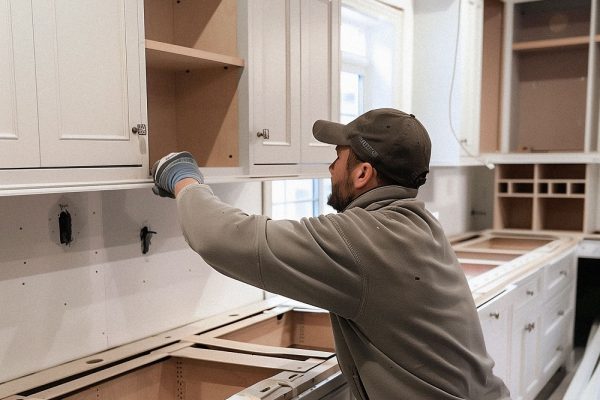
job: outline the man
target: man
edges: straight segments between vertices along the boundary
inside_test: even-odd
[[[392,109],[376,109],[368,112],[346,125],[317,120],[312,133],[320,141],[336,145],[337,159],[329,166],[333,191],[328,203],[340,213],[295,221],[274,221],[264,216],[248,215],[219,201],[206,185],[190,153],[170,154],[154,166],[155,193],[176,197],[182,230],[188,243],[212,267],[226,275],[263,289],[329,310],[340,367],[357,399],[385,400],[400,399],[508,399],[508,392],[503,382],[492,374],[493,361],[487,355],[475,306],[465,277],[439,223],[415,198],[428,173],[431,145],[427,131],[414,116]]]

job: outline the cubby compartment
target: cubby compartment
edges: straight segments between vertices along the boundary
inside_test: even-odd
[[[498,178],[501,179],[534,179],[534,164],[505,164],[498,166]]]
[[[497,199],[496,220],[495,227],[501,229],[532,229],[533,205],[533,198],[515,197],[503,197]]]
[[[583,37],[588,38],[590,29],[591,11],[591,0],[546,0],[544,1],[520,3],[515,5],[514,18],[514,42],[524,42]]]
[[[531,182],[524,182],[514,181],[516,182],[511,182],[512,189],[512,193],[519,194],[533,194],[534,190],[534,184]]]
[[[574,48],[519,52],[514,55],[515,66],[515,82],[513,89],[512,142],[511,151],[526,152],[575,152],[584,150],[585,140],[586,98],[588,74],[588,46]]]
[[[584,199],[578,198],[544,198],[539,200],[539,213],[540,229],[547,230],[576,231],[582,231],[584,228]]]
[[[226,348],[258,354],[277,354],[291,356],[301,359],[312,358],[328,358],[333,356],[335,347],[329,313],[319,310],[289,309],[277,310],[268,310],[268,311],[227,326],[187,339],[212,348]]]
[[[585,179],[586,175],[586,164],[539,164],[538,167],[538,175],[539,179]]]
[[[187,150],[191,152],[202,167],[238,167],[239,162],[238,86],[244,61],[237,56],[237,16],[235,0],[201,0],[170,1],[153,0],[144,2],[145,13],[148,114],[149,124],[148,128],[150,165],[169,152]]]

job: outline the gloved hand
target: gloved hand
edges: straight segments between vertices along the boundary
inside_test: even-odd
[[[168,197],[175,198],[175,186],[177,182],[185,178],[192,178],[196,180],[200,183],[204,183],[203,175],[200,171],[196,162],[192,155],[188,152],[179,152],[177,153],[171,153],[157,161],[153,166],[151,170],[155,185],[152,189],[154,193],[162,197]]]

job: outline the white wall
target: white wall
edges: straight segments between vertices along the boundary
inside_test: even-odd
[[[419,191],[418,198],[425,202],[427,209],[432,212],[438,212],[440,221],[447,235],[452,235],[469,231],[491,228],[493,219],[492,213],[493,207],[493,172],[482,166],[480,167],[435,167],[431,169],[427,182]]]
[[[11,197],[0,197],[0,356],[0,382],[44,368],[100,351],[262,299],[264,292],[225,277],[209,268],[198,255],[190,250],[180,234],[174,200],[155,197],[149,189]],[[213,185],[214,192],[224,200],[250,213],[261,213],[261,183]],[[59,244],[58,219],[60,204],[67,205],[73,220],[73,243],[69,246]],[[149,253],[142,256],[139,233],[144,224],[159,233],[153,237]]]

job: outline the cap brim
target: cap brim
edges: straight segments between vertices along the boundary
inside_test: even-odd
[[[313,126],[313,136],[319,141],[330,144],[336,145],[340,145],[345,146],[350,145],[350,141],[344,130],[345,125],[339,123],[323,120],[317,120]]]

